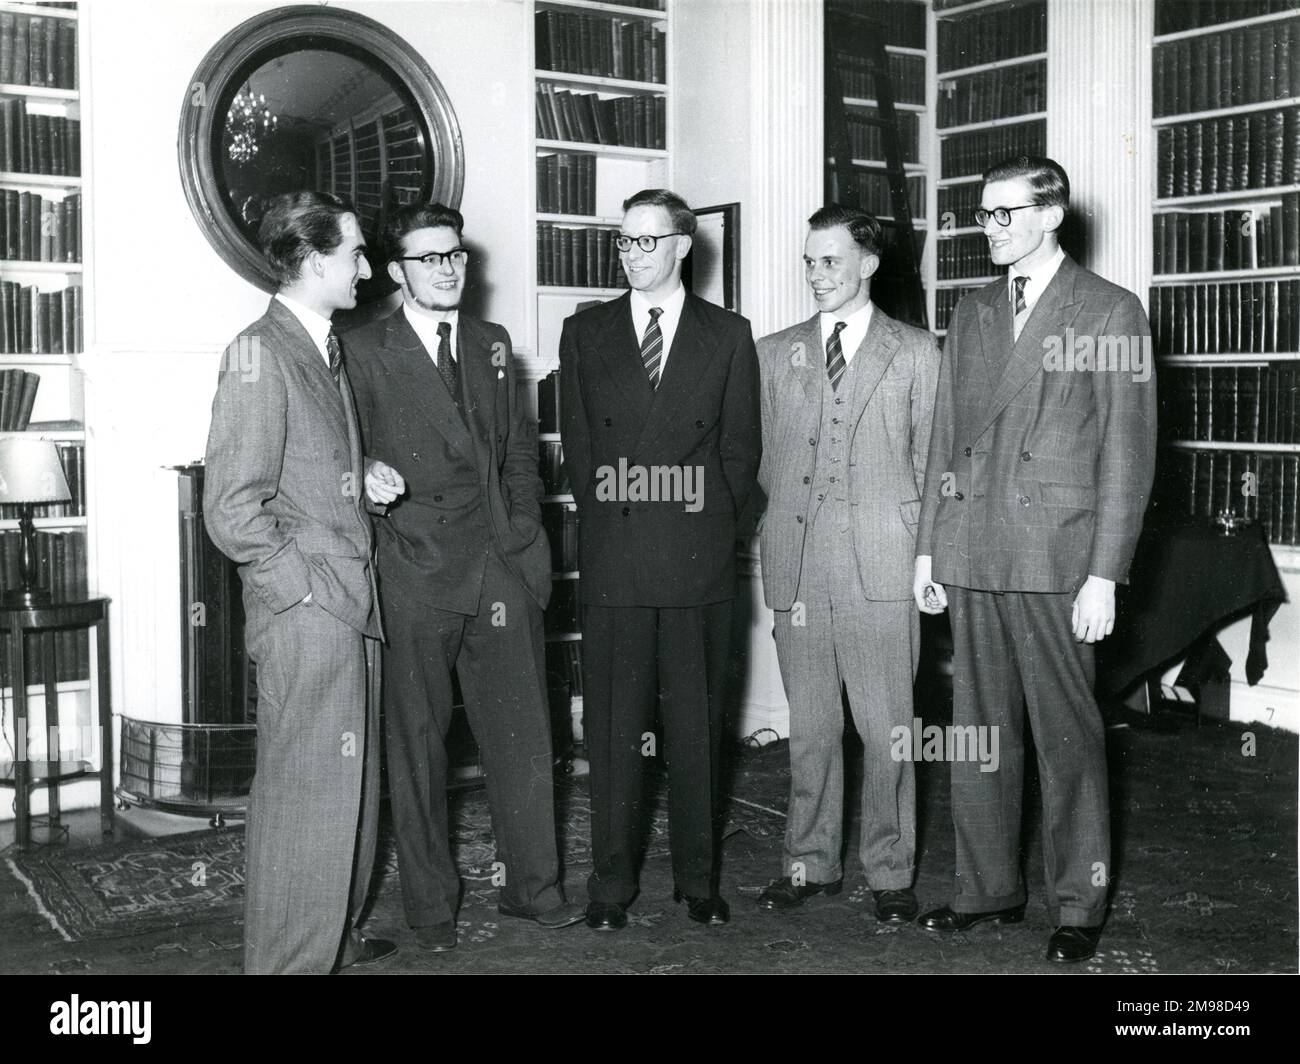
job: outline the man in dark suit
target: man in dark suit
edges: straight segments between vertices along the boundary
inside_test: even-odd
[[[499,860],[500,912],[556,929],[582,920],[582,907],[565,905],[560,886],[553,803],[552,759],[543,657],[543,611],[550,594],[550,552],[542,526],[536,429],[518,396],[511,342],[506,329],[460,312],[469,254],[462,244],[463,220],[459,211],[437,204],[402,206],[388,223],[389,274],[401,287],[404,303],[393,315],[347,334],[353,385],[367,454],[404,470],[408,492],[377,525],[378,561],[388,638],[384,658],[385,718],[389,783],[405,911],[421,948],[436,952],[453,948],[460,881],[450,848],[447,802],[447,736],[452,714],[452,669],[456,673],[483,762]]]
[[[334,311],[354,307],[357,282],[371,275],[355,214],[333,195],[301,191],[276,197],[258,231],[262,249],[281,283],[265,314],[231,344],[220,376],[207,446],[204,510],[207,529],[217,547],[241,566],[248,655],[258,664],[257,760],[248,813],[244,968],[248,974],[327,973],[336,965],[372,963],[396,951],[392,943],[363,937],[354,929],[370,878],[377,830],[379,765],[374,652],[381,630],[370,557],[371,533],[361,500],[362,479],[371,502],[389,502],[401,488],[401,476],[377,462],[366,472],[342,350],[329,320]]]
[[[870,290],[882,247],[880,225],[866,213],[832,204],[812,214],[803,265],[818,311],[811,319],[759,340],[764,448],[759,480],[769,500],[760,531],[765,599],[773,612],[777,654],[790,707],[791,790],[782,876],[764,889],[758,904],[766,910],[790,910],[816,894],[837,895],[842,887],[844,691],[864,747],[860,855],[880,922],[902,924],[914,921],[915,788],[913,763],[894,756],[895,731],[914,727],[912,689],[919,656],[919,620],[911,598],[912,563],[940,360],[933,335],[894,321],[870,301]]]
[[[626,907],[637,892],[641,797],[646,765],[653,754],[656,706],[662,719],[670,796],[670,831],[676,900],[687,899],[690,919],[706,924],[726,923],[730,911],[718,892],[717,827],[722,685],[727,662],[735,582],[735,522],[753,486],[761,454],[757,363],[749,322],[684,291],[680,273],[697,221],[684,200],[665,189],[641,191],[627,200],[617,243],[631,293],[566,319],[561,340],[561,411],[564,452],[579,516],[584,677],[584,727],[591,769],[593,872],[588,882],[588,927],[613,931],[626,925]]]
[[[1043,797],[1043,844],[1048,912],[1056,928],[1047,948],[1050,961],[1078,961],[1093,955],[1105,917],[1111,862],[1104,727],[1092,692],[1095,643],[1111,633],[1115,617],[1115,583],[1125,581],[1154,477],[1156,385],[1150,375],[1150,327],[1137,297],[1073,263],[1056,239],[1069,203],[1068,177],[1052,159],[1017,157],[986,171],[976,223],[985,231],[994,265],[1010,267],[1007,276],[962,299],[955,309],[943,355],[917,544],[914,595],[920,610],[937,614],[950,605],[954,645],[954,727],[994,730],[1002,751],[996,772],[973,760],[953,760],[951,778],[957,852],[954,902],[921,917],[921,927],[938,932],[960,931],[983,921],[1014,924],[1023,918],[1026,895],[1019,859],[1025,703],[1037,757]]]

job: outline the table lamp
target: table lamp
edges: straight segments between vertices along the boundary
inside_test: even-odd
[[[35,607],[50,602],[50,590],[39,588],[33,511],[36,504],[68,502],[71,496],[55,442],[32,435],[0,435],[0,504],[16,504],[20,507],[19,527],[21,542],[19,585],[2,593],[0,600],[7,607]]]

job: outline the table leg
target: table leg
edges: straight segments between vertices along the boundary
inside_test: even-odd
[[[15,756],[14,773],[16,793],[16,841],[19,851],[30,848],[31,834],[28,784],[29,776],[28,755],[26,679],[24,657],[24,629],[15,617],[13,627],[10,631],[9,650],[15,721]]]
[[[96,662],[98,677],[98,713],[101,735],[101,792],[100,805],[102,834],[109,835],[113,833],[115,816],[113,784],[114,753],[111,695],[108,607],[105,603],[103,618],[95,624],[97,641]]]
[[[41,632],[36,636],[42,653],[45,701],[45,733],[49,774],[47,781],[48,813],[47,818],[51,830],[58,827],[61,816],[59,770],[62,761],[59,727],[59,696],[57,682],[56,632]]]

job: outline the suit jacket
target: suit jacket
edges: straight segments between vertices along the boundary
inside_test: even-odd
[[[841,395],[850,380],[855,382],[844,414],[849,441],[846,493],[854,513],[853,532],[859,581],[868,600],[910,600],[916,535],[941,355],[933,335],[897,322],[874,306],[868,331],[852,360],[853,373],[841,383]],[[763,459],[758,478],[769,502],[759,531],[766,605],[775,610],[790,610],[798,592],[810,515],[817,507],[812,497],[817,451],[808,441],[820,438],[826,369],[819,315],[759,340],[757,346],[762,382]]]
[[[1012,348],[1012,316],[1005,277],[962,299],[954,311],[943,356],[916,553],[932,555],[932,576],[940,584],[1001,591],[1067,592],[1076,590],[1090,574],[1119,582],[1126,579],[1152,485],[1156,447],[1156,393],[1147,318],[1136,296],[1079,267],[1067,256],[1037,303]],[[1146,380],[1120,360],[1120,351],[1143,350]],[[1092,353],[1093,362],[1079,363],[1082,353]],[[1120,368],[1091,369],[1097,363]]]
[[[205,457],[204,511],[206,527],[215,545],[240,566],[251,644],[270,615],[284,613],[311,592],[314,603],[364,635],[380,636],[376,589],[370,564],[372,537],[363,506],[363,459],[351,393],[335,385],[326,362],[303,326],[280,301],[272,299],[264,316],[247,328],[228,348],[218,382]]]
[[[511,341],[506,329],[460,312],[457,333],[457,364],[464,411],[458,410],[423,344],[400,308],[394,314],[348,333],[343,340],[356,399],[367,460],[384,460],[404,476],[408,491],[376,524],[379,570],[388,600],[396,596],[452,612],[477,614],[489,540],[538,605],[544,609],[551,591],[549,545],[541,524],[541,485],[535,425],[519,399]]]
[[[671,607],[702,605],[734,598],[736,519],[752,489],[761,455],[757,362],[749,322],[688,292],[657,391],[652,391],[642,364],[628,294],[567,318],[563,326],[560,357],[561,414],[564,458],[578,510],[582,601],[592,605]],[[702,487],[702,508],[688,513],[682,499],[653,501],[608,497],[596,488],[621,466],[691,470]]]

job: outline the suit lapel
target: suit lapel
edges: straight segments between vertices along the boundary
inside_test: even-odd
[[[301,369],[308,386],[316,395],[320,403],[330,414],[340,435],[348,437],[351,428],[340,392],[320,351],[302,323],[280,300],[272,298],[267,314],[270,319],[284,334],[287,341],[285,350]]]
[[[1001,285],[990,294],[988,299],[980,299],[978,305],[982,352],[986,377],[991,391],[995,390],[1003,373],[1005,364],[1002,355],[1011,341],[1013,333],[1013,317],[1004,279]]]
[[[476,463],[482,472],[489,468],[495,447],[495,428],[497,388],[505,383],[497,375],[498,368],[493,361],[493,352],[476,319],[460,313],[457,333],[458,369],[464,394],[465,419],[475,431],[477,446],[475,450]]]
[[[391,373],[404,382],[410,394],[418,399],[412,405],[425,419],[430,428],[445,439],[450,446],[472,462],[476,460],[476,452],[464,419],[458,411],[429,354],[406,318],[405,312],[400,309],[388,318],[383,354]],[[463,360],[457,368],[465,373]]]
[[[820,410],[823,394],[823,383],[826,378],[825,352],[822,338],[819,315],[814,314],[793,341],[788,361],[789,371],[800,388],[807,402]]]
[[[606,304],[606,315],[596,348],[608,374],[623,395],[631,413],[643,424],[647,416],[653,396],[640,356],[640,340],[634,330],[630,307],[630,292]]]
[[[900,347],[901,342],[895,322],[874,305],[868,330],[854,356],[852,364],[855,378],[852,403],[850,410],[855,428],[879,382]]]
[[[345,364],[341,372],[341,385],[339,389],[345,413],[349,450],[350,467],[354,480],[354,506],[369,535],[370,523],[365,517],[362,506],[362,497],[364,473],[364,461],[353,395]]]
[[[668,357],[663,370],[658,388],[654,391],[648,414],[636,447],[637,451],[654,441],[662,432],[670,428],[677,413],[683,409],[712,357],[714,348],[708,341],[709,331],[696,306],[697,298],[687,292]]]

